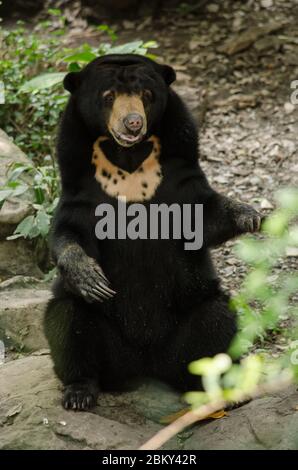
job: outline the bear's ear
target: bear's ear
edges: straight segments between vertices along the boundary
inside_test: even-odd
[[[63,84],[65,89],[71,93],[72,93],[77,89],[80,84],[82,79],[81,72],[70,72],[64,77]]]
[[[176,73],[174,69],[171,66],[167,65],[160,65],[160,70],[163,77],[167,85],[169,85],[175,81],[176,79]]]

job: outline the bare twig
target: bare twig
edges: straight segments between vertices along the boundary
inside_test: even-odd
[[[180,417],[172,423],[158,432],[138,449],[141,450],[155,450],[160,448],[165,443],[177,434],[196,422],[204,419],[213,413],[227,407],[229,403],[223,400],[219,400],[209,404],[203,405],[194,411],[192,410]],[[239,402],[252,398],[256,398],[264,395],[268,393],[279,391],[287,387],[292,383],[292,379],[290,376],[286,376],[277,381],[267,384],[259,386],[253,394],[248,395],[244,393],[239,397]]]

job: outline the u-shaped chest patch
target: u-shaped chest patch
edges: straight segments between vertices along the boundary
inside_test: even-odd
[[[141,201],[150,200],[154,195],[162,179],[162,175],[161,166],[159,160],[161,147],[159,139],[156,136],[152,136],[147,140],[153,143],[152,150],[148,157],[140,165],[132,174],[116,166],[106,157],[100,145],[103,141],[109,139],[106,137],[99,137],[94,144],[93,149],[92,163],[96,166],[95,177],[105,192],[111,196],[116,198],[125,196],[127,201]]]

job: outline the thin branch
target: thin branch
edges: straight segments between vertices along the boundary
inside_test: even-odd
[[[229,402],[222,400],[217,401],[209,404],[203,405],[194,411],[192,410],[180,417],[172,423],[158,432],[138,449],[141,450],[154,450],[158,449],[169,440],[187,427],[198,421],[205,419],[211,414],[228,406]],[[239,398],[239,402],[244,401],[248,399],[260,397],[268,393],[279,391],[289,386],[292,382],[292,378],[289,376],[272,383],[261,385],[251,394],[249,396],[244,392]]]

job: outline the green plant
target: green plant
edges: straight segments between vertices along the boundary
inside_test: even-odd
[[[274,286],[269,280],[273,267],[281,258],[285,256],[287,251],[298,247],[298,226],[293,223],[298,214],[298,190],[282,190],[276,194],[279,207],[263,224],[264,239],[245,237],[237,244],[236,253],[248,264],[250,268],[238,295],[233,298],[230,306],[238,313],[239,323],[239,332],[230,348],[230,355],[236,359],[247,354],[260,334],[265,334],[267,330],[276,328],[280,318],[286,314],[290,317],[297,318],[298,314],[297,304],[291,302],[291,298],[298,293],[298,275],[294,273],[287,273],[279,278],[279,285]],[[205,388],[205,392],[196,392],[186,395],[186,399],[196,407],[205,402],[219,398],[229,402],[238,400],[253,393],[257,386],[278,381],[279,377],[285,376],[298,378],[298,364],[292,360],[291,338],[297,337],[297,329],[289,337],[289,347],[279,360],[274,361],[270,358],[256,354],[250,355],[240,364],[234,365],[228,355],[222,355],[193,362],[190,366],[190,372],[202,375]],[[251,304],[258,301],[258,312]]]
[[[47,160],[47,164],[39,167],[29,164],[24,165],[19,163],[13,165],[10,169],[8,179],[6,184],[0,191],[0,205],[6,198],[26,197],[32,204],[34,210],[33,214],[27,216],[24,220],[19,223],[14,232],[8,239],[10,240],[22,237],[31,239],[39,236],[46,238],[49,231],[51,218],[54,210],[58,202],[59,185],[55,166],[48,156]]]

